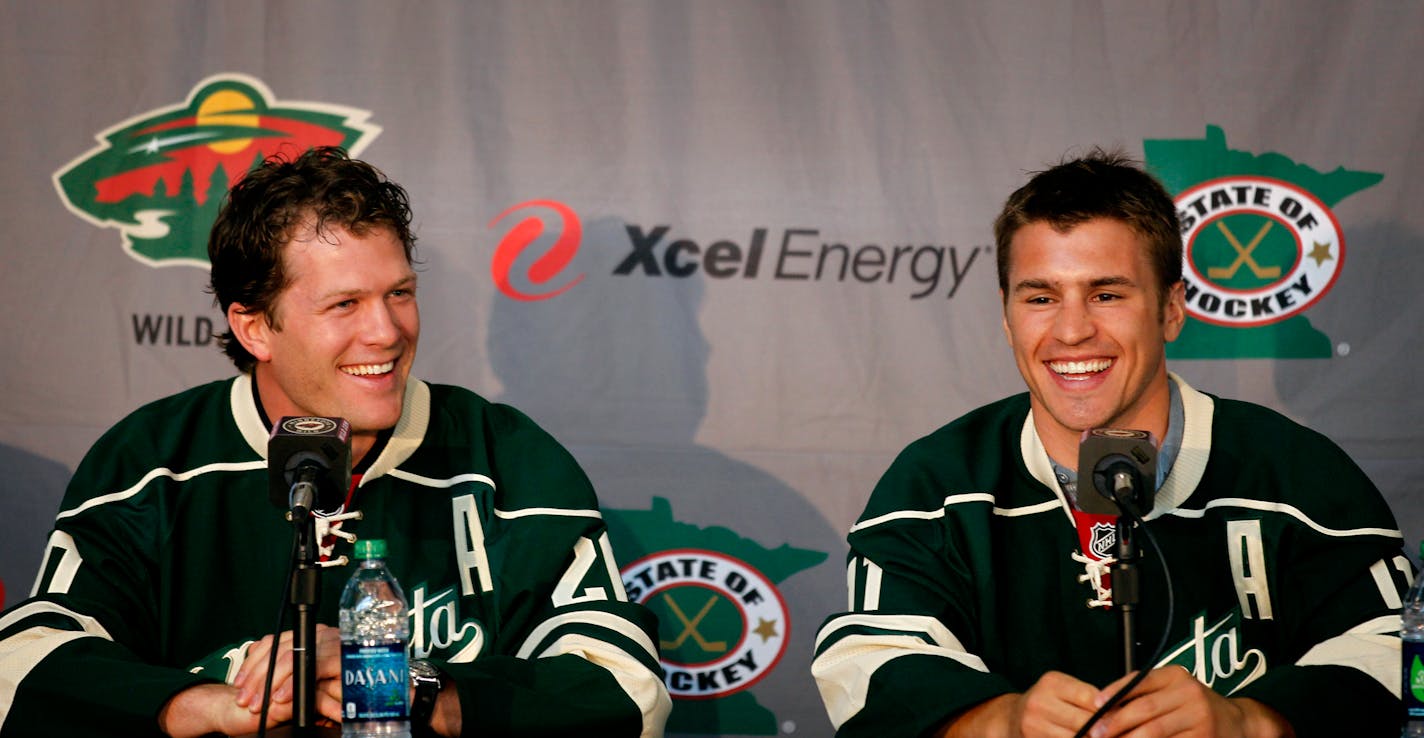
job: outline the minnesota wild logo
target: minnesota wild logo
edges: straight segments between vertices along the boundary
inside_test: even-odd
[[[654,496],[650,510],[603,510],[618,561],[627,562],[621,573],[629,600],[644,604],[658,616],[662,668],[674,706],[667,725],[667,732],[754,735],[777,735],[780,729],[776,716],[754,698],[753,687],[774,671],[788,645],[794,623],[777,585],[792,574],[825,562],[827,553],[782,546],[771,550],[724,527],[700,527],[675,520],[668,499]]]
[[[228,189],[265,157],[284,151],[294,156],[314,146],[342,146],[357,155],[381,130],[366,122],[369,112],[323,103],[277,101],[262,81],[241,74],[224,74],[207,78],[194,87],[186,102],[135,116],[96,135],[99,145],[65,165],[53,177],[59,196],[72,212],[99,227],[118,229],[125,252],[148,266],[186,265],[207,268],[206,244],[208,232]]]
[[[1277,153],[1256,154],[1228,149],[1223,130],[1210,125],[1203,139],[1145,140],[1146,162],[1174,194],[1182,226],[1188,319],[1179,338],[1167,347],[1169,358],[1327,358],[1333,355],[1333,341],[1312,326],[1305,313],[1322,302],[1339,276],[1345,260],[1345,238],[1331,207],[1349,195],[1379,183],[1384,175],[1344,170],[1321,173]]]

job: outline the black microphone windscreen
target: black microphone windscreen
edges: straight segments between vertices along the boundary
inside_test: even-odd
[[[350,423],[344,419],[310,416],[288,416],[280,419],[274,426],[268,445],[269,493],[272,503],[282,509],[289,509],[291,488],[298,480],[298,469],[315,469],[317,495],[311,511],[321,514],[336,513],[344,503],[351,479],[351,456]]]
[[[1113,496],[1113,476],[1118,472],[1127,473],[1133,484],[1132,496],[1128,501],[1139,515],[1145,515],[1151,510],[1156,480],[1156,444],[1151,434],[1140,430],[1097,428],[1085,432],[1080,439],[1077,494],[1078,507],[1086,512],[1105,515],[1119,515],[1120,510]]]

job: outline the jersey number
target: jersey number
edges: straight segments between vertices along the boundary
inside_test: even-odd
[[[82,562],[73,538],[67,533],[61,530],[55,530],[49,539],[37,579],[30,594],[32,598],[40,593],[61,594],[67,593]]]
[[[849,600],[849,610],[870,612],[878,610],[883,576],[883,569],[868,559],[857,557],[851,557],[847,567],[847,584]],[[863,587],[858,594],[857,589],[857,572],[858,568],[864,568],[865,572]]]
[[[559,607],[587,602],[608,600],[608,596],[604,587],[598,586],[584,587],[581,594],[576,594],[599,558],[599,553],[595,551],[595,543],[586,537],[580,537],[573,548],[574,560],[561,578],[551,596],[553,606]],[[627,599],[620,576],[614,567],[614,559],[606,530],[599,536],[598,547],[617,600],[623,601]]]

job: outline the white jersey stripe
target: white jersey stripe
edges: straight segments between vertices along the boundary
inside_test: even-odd
[[[857,634],[843,638],[817,657],[812,664],[812,672],[832,723],[838,729],[864,707],[870,681],[879,668],[899,657],[920,654],[931,655],[951,659],[976,670],[987,672],[987,667],[980,658],[959,648],[949,648],[929,644],[917,637],[905,635],[871,635]]]
[[[659,738],[663,733],[662,729],[672,708],[672,703],[666,687],[661,680],[646,679],[647,668],[629,655],[606,642],[575,633],[569,633],[561,636],[537,655],[538,659],[567,654],[574,654],[610,672],[619,685],[638,707],[643,717],[640,738]]]
[[[1392,694],[1399,695],[1403,676],[1400,667],[1399,615],[1379,617],[1358,625],[1341,635],[1316,644],[1295,663],[1300,666],[1323,665],[1345,666],[1359,670],[1377,681]]]
[[[464,474],[445,479],[434,479],[397,469],[388,472],[389,476],[419,485],[435,488],[449,488],[462,483],[473,482],[484,484],[492,490],[496,489],[496,485],[490,477],[477,473]],[[542,507],[536,507],[510,511],[496,509],[494,512],[497,517],[504,519],[513,519],[539,515],[573,517],[584,517],[602,519],[601,511],[594,509],[577,509]]]
[[[1200,509],[1176,509],[1164,512],[1165,515],[1196,519],[1204,517],[1206,510],[1219,507],[1236,507],[1284,514],[1295,518],[1317,532],[1331,537],[1346,537],[1364,535],[1374,535],[1402,539],[1402,533],[1396,529],[1378,528],[1332,529],[1317,523],[1296,507],[1281,503],[1275,503],[1245,498],[1221,498],[1210,502]]]
[[[963,504],[986,503],[991,505],[996,501],[992,493],[966,493],[947,496],[944,500],[941,508],[927,511],[915,510],[900,511],[889,513],[857,523],[849,529],[852,533],[892,521],[909,519],[930,520],[944,517],[947,507]],[[1018,508],[1003,508],[995,506],[991,509],[994,515],[1002,517],[1018,517],[1043,513],[1060,509],[1062,503],[1056,499]]]
[[[837,630],[852,626],[859,626],[910,633],[922,633],[930,643],[945,648],[964,651],[963,645],[941,621],[931,616],[896,614],[850,613],[835,617],[824,625],[819,632],[813,650],[819,650],[827,637]],[[980,666],[975,668],[985,669],[981,661]]]
[[[492,489],[497,488],[492,479],[485,475],[474,473],[463,474],[444,479],[436,479],[419,475],[399,469],[395,469],[388,472],[389,476],[423,486],[435,488],[449,488],[465,482],[473,482],[485,484]]]
[[[516,654],[517,658],[527,659],[533,656],[535,649],[556,629],[568,624],[597,626],[616,632],[641,646],[650,658],[658,660],[658,650],[646,633],[632,623],[618,616],[605,612],[586,610],[580,610],[554,616],[540,623],[523,642]]]
[[[515,519],[525,517],[542,515],[572,517],[584,517],[602,519],[601,511],[594,509],[575,509],[540,507],[509,511],[495,509],[495,515],[504,519]]]
[[[0,618],[0,631],[35,615],[58,614],[73,620],[82,630],[63,630],[45,626],[33,627],[16,633],[0,641],[0,728],[2,730],[19,685],[36,665],[60,646],[80,638],[97,637],[112,641],[112,637],[98,620],[47,601],[40,600],[22,604]]]
[[[227,462],[210,464],[184,472],[175,472],[167,468],[158,468],[146,473],[139,482],[127,489],[91,498],[74,509],[59,513],[55,518],[62,519],[81,514],[85,511],[101,505],[123,500],[135,495],[153,480],[160,477],[168,477],[180,483],[205,474],[224,471],[247,471],[267,468],[267,463],[264,459],[246,462]]]

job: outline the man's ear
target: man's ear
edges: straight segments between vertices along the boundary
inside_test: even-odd
[[[1007,305],[1004,291],[1000,288],[999,293],[1002,307],[1001,316],[1001,323],[1005,337],[1011,348],[1014,343],[1007,319]]]
[[[1179,281],[1170,288],[1163,309],[1164,337],[1167,342],[1172,342],[1179,336],[1184,326],[1187,315],[1185,305],[1185,281]]]
[[[270,346],[271,334],[274,329],[269,324],[265,312],[249,309],[235,302],[229,305],[227,316],[229,327],[237,341],[260,362],[270,360],[271,356]]]

